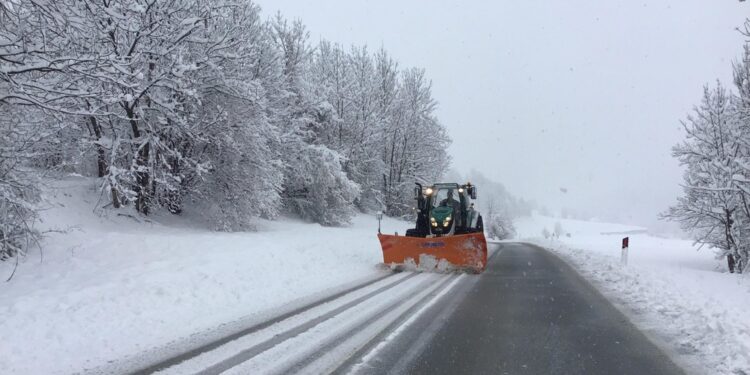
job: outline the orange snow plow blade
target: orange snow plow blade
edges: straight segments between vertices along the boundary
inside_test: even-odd
[[[437,268],[442,269],[467,269],[478,273],[484,271],[487,260],[487,243],[482,232],[476,233],[450,236],[427,238],[392,235],[378,234],[383,253],[384,263],[391,266],[406,265],[413,263],[421,269]]]

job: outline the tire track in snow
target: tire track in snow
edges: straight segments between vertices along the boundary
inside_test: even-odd
[[[394,273],[375,278],[338,292],[316,301],[311,302],[299,307],[241,330],[237,332],[219,339],[153,364],[149,366],[128,373],[132,375],[145,375],[160,372],[208,352],[212,351],[228,343],[257,332],[279,323],[294,316],[302,314],[313,309],[341,298],[345,296],[367,288],[385,281],[396,280],[402,280],[405,275]]]
[[[462,274],[449,280],[451,280],[447,286],[437,288],[431,292],[403,313],[385,329],[380,332],[364,345],[360,346],[358,350],[330,373],[335,374],[347,374],[351,373],[359,366],[376,357],[381,348],[385,347],[393,338],[399,335],[407,327],[422,316],[423,313],[454,288],[456,284],[464,278],[466,274]]]
[[[415,313],[429,303],[439,299],[443,292],[450,290],[455,283],[461,279],[464,275],[457,275],[442,278],[423,290],[409,296],[407,300],[398,300],[388,305],[382,307],[360,324],[352,324],[349,330],[335,337],[330,337],[325,340],[325,345],[310,355],[303,361],[283,369],[280,373],[315,373],[319,374],[336,372],[350,362],[358,360],[362,354],[362,350],[380,342],[385,337],[412,318]]]
[[[387,344],[393,340],[406,329],[417,320],[440,299],[453,289],[456,285],[465,275],[462,274],[451,281],[449,285],[444,288],[440,288],[426,296],[424,300],[414,306],[375,338],[332,372],[334,374],[345,374],[358,373],[359,369],[377,356]],[[446,316],[453,309],[445,309]]]
[[[384,293],[403,283],[409,283],[409,281],[420,274],[409,274],[408,276],[386,285],[342,305],[321,315],[316,316],[309,320],[301,324],[296,325],[277,334],[271,338],[251,347],[247,348],[223,361],[198,372],[199,375],[214,375],[219,374],[251,359],[263,353],[284,343],[290,339],[298,336],[316,326],[364,302],[372,299],[373,297]]]
[[[231,359],[240,363],[240,354],[244,353],[243,358],[253,354],[260,348],[279,340],[279,336],[287,334],[291,331],[315,320],[357,300],[363,300],[365,296],[370,296],[378,292],[383,292],[400,284],[406,283],[420,275],[413,273],[394,273],[370,282],[364,283],[345,291],[295,310],[296,314],[288,313],[258,325],[244,335],[233,335],[231,340],[222,340],[222,344],[187,358],[178,363],[173,363],[156,371],[147,373],[175,374],[219,373],[221,363]],[[214,372],[207,372],[211,368]]]
[[[326,299],[305,310],[300,308],[297,314],[286,314],[243,336],[228,340],[224,344],[192,357],[158,372],[166,374],[199,374],[204,375],[262,373],[266,374],[283,373],[338,373],[361,361],[362,356],[398,332],[399,327],[413,320],[413,315],[418,314],[443,296],[467,275],[460,274],[405,273],[396,273],[357,288],[353,288]]]
[[[414,307],[420,305],[428,300],[428,296],[443,288],[453,280],[462,276],[451,274],[429,274],[419,274],[413,281],[378,295],[303,333],[281,343],[277,346],[228,370],[222,374],[292,374],[296,373],[309,374],[323,374],[333,372],[359,351],[362,347],[366,346]]]

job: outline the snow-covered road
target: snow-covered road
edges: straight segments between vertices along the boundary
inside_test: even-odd
[[[379,277],[303,306],[291,306],[288,312],[181,355],[168,357],[141,368],[109,368],[105,372],[145,374],[329,374],[360,373],[364,374],[401,373],[520,373],[601,373],[680,374],[684,372],[600,294],[571,268],[551,253],[533,245],[515,243],[493,244],[486,272],[480,275],[401,272]]]
[[[477,277],[463,274],[426,274],[404,272],[380,278],[299,308],[268,321],[256,324],[229,338],[193,350],[189,354],[169,358],[133,372],[140,374],[152,373],[169,374],[237,374],[260,373],[266,374],[285,373],[324,373],[341,372],[356,364],[360,358],[377,349],[379,343],[418,317],[420,313],[450,291],[465,277]],[[116,370],[127,372],[124,367]]]

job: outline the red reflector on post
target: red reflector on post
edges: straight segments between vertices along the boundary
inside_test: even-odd
[[[629,237],[626,237],[622,239],[622,248],[628,248],[629,246]]]

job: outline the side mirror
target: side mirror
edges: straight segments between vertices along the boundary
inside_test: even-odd
[[[469,191],[471,199],[477,199],[477,190],[476,186],[472,186]]]

